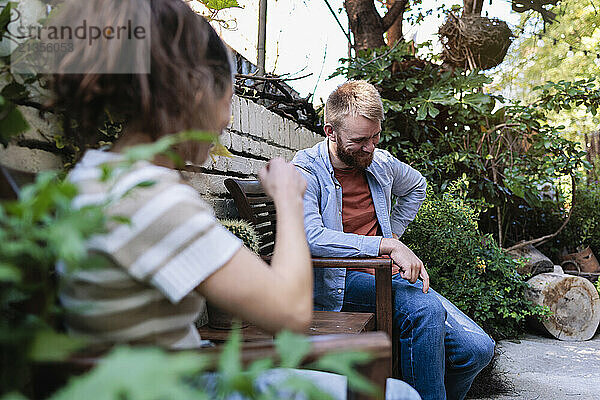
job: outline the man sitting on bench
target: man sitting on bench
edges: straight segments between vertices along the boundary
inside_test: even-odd
[[[424,399],[463,399],[477,374],[491,361],[495,342],[476,324],[445,298],[429,288],[429,277],[421,260],[398,239],[415,216],[425,197],[426,183],[421,174],[386,151],[376,148],[380,138],[383,109],[380,96],[375,87],[364,81],[348,81],[330,94],[325,107],[325,140],[311,148],[299,151],[293,161],[308,181],[304,199],[305,228],[312,255],[324,257],[351,257],[389,255],[394,262],[392,284],[394,328],[398,330],[400,346],[399,359],[403,379],[415,388]],[[374,271],[365,269],[314,269],[314,292],[315,308],[321,310],[374,312],[375,308],[375,286]]]

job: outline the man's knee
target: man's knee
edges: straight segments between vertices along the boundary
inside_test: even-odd
[[[483,340],[479,341],[481,342],[479,346],[478,357],[479,363],[482,369],[490,363],[494,355],[495,349],[495,342],[488,336]]]
[[[482,336],[476,340],[474,340],[470,343],[469,354],[467,354],[468,359],[467,363],[473,370],[480,371],[490,363],[494,355],[495,343],[489,336]]]
[[[447,312],[440,300],[434,295],[420,293],[408,302],[403,302],[396,298],[396,307],[400,314],[405,314],[414,325],[420,325],[430,327],[443,327],[446,320]]]

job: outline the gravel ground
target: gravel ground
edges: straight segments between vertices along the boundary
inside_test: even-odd
[[[524,400],[600,400],[600,332],[593,339],[585,342],[571,342],[561,341],[551,338],[532,335],[528,335],[519,340],[500,341],[499,346],[499,355],[495,368],[495,372],[501,375],[511,389],[510,393],[483,398],[479,400],[511,400],[515,399]]]

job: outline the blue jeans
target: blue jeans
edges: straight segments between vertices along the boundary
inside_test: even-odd
[[[411,284],[397,274],[392,277],[392,294],[394,301],[394,325],[399,337],[399,360],[403,380],[415,388],[424,400],[464,399],[476,375],[490,362],[493,355],[495,343],[480,327],[449,301],[432,289],[426,294],[422,293],[422,281]],[[347,271],[345,289],[343,311],[375,312],[375,277],[365,272]]]
[[[297,400],[303,400],[307,397],[303,395],[296,395],[286,391],[285,385],[281,383],[293,376],[310,381],[321,390],[327,393],[335,400],[347,400],[347,377],[331,373],[310,370],[284,369],[279,368],[266,371],[254,382],[255,388],[259,393],[266,393],[271,389],[278,390],[277,397],[282,399]],[[386,393],[385,400],[421,400],[419,394],[410,386],[406,383],[396,379],[388,378],[386,382]],[[211,398],[216,397],[217,393],[217,373],[206,373],[202,377],[199,383],[208,393]],[[249,400],[245,396],[236,393],[225,398],[225,400]]]

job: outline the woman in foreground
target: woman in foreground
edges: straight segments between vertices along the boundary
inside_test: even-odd
[[[122,135],[109,151],[88,150],[68,177],[78,186],[77,207],[111,201],[106,210],[109,215],[127,219],[130,223],[109,223],[108,233],[90,240],[89,249],[103,258],[103,267],[63,275],[64,287],[60,297],[67,310],[66,322],[70,331],[99,342],[153,343],[173,348],[198,348],[202,342],[193,324],[203,308],[203,296],[220,307],[272,332],[284,329],[304,331],[312,318],[312,271],[302,223],[302,197],[306,183],[294,167],[280,159],[271,160],[259,175],[266,192],[273,197],[277,211],[279,229],[271,268],[217,222],[211,209],[190,186],[185,184],[169,158],[158,157],[150,162],[139,162],[126,171],[118,170],[108,182],[101,181],[103,165],[117,165],[124,158],[119,154],[131,146],[152,143],[165,136],[188,130],[200,130],[214,133],[215,139],[231,120],[231,109],[233,68],[229,51],[207,22],[180,0],[89,0],[68,2],[61,8],[53,24],[105,26],[116,21],[144,21],[139,17],[148,14],[151,73],[112,74],[108,73],[59,73],[63,71],[106,71],[125,65],[135,68],[139,55],[129,40],[98,40],[94,43],[75,42],[74,50],[62,59],[53,80],[56,105],[68,110],[69,117],[78,122],[77,135],[87,135],[103,119],[105,109],[124,114],[128,122]],[[188,142],[176,146],[175,152],[184,159],[200,164],[207,160],[210,143]],[[152,181],[152,186],[139,184]]]

